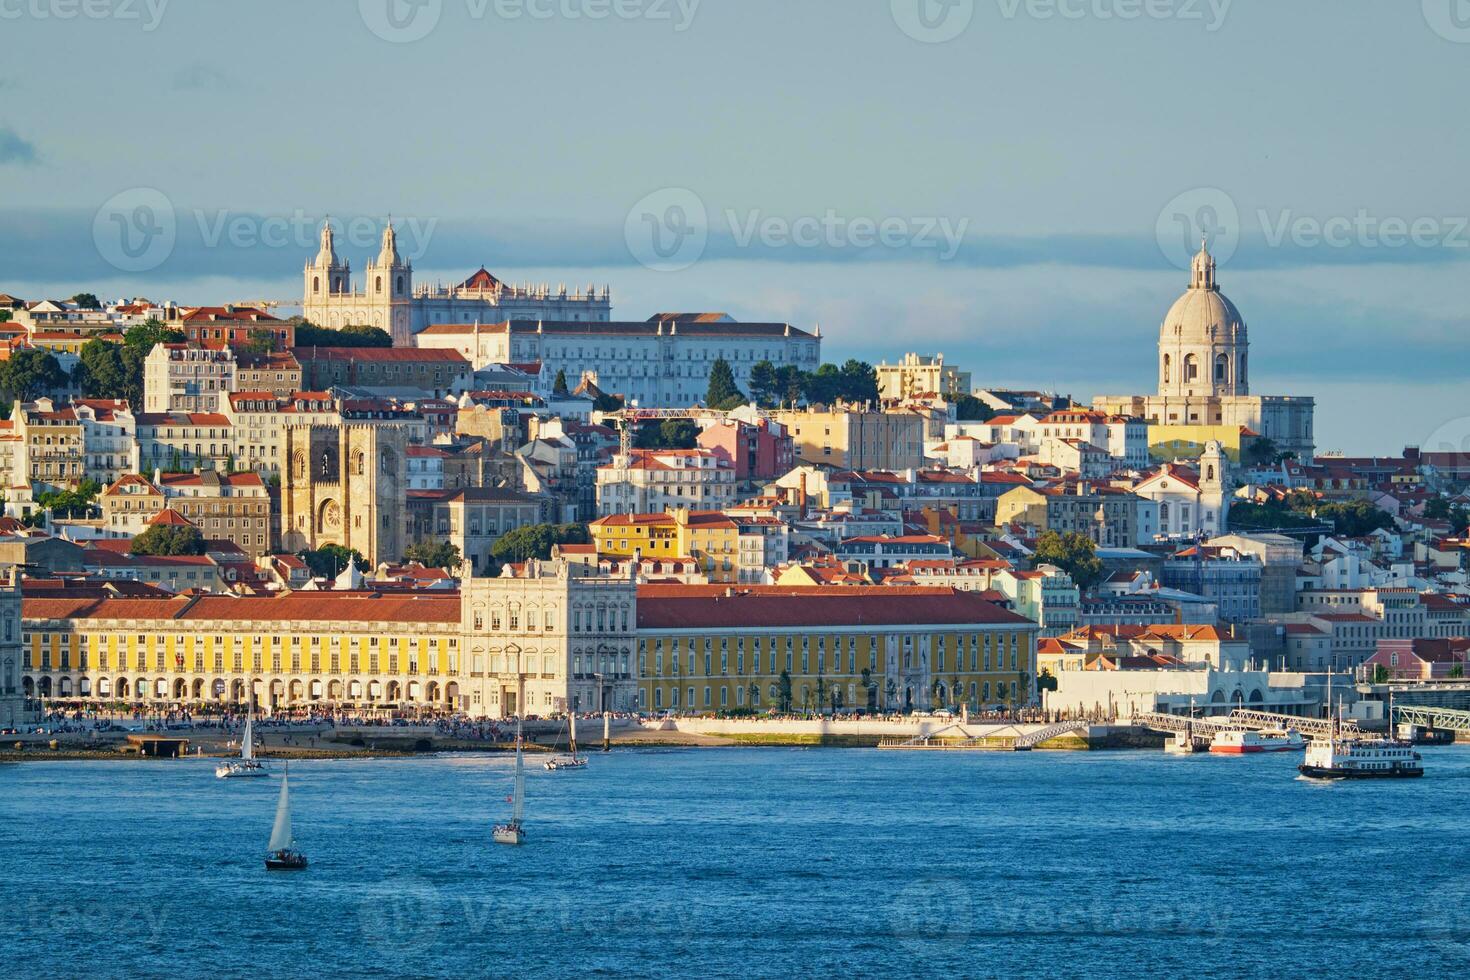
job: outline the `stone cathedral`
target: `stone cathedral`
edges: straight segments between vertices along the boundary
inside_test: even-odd
[[[284,431],[284,467],[280,494],[282,546],[290,552],[336,544],[359,551],[373,567],[382,562],[397,562],[410,542],[408,518],[404,504],[407,481],[407,451],[412,430],[410,422],[322,418],[290,421]]]
[[[1242,427],[1272,440],[1279,450],[1295,452],[1302,461],[1311,461],[1314,450],[1313,424],[1314,398],[1250,394],[1247,326],[1234,304],[1220,290],[1216,276],[1216,261],[1204,244],[1192,261],[1190,286],[1163,317],[1158,344],[1158,395],[1096,396],[1092,404],[1099,412],[1144,418],[1154,427]]]

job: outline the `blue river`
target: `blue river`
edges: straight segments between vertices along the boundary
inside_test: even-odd
[[[526,846],[493,846],[489,826],[508,814],[512,762],[505,755],[301,762],[290,767],[296,837],[312,864],[304,873],[265,872],[262,861],[279,780],[215,780],[211,760],[0,764],[0,973],[7,977],[761,976],[1406,976],[1465,975],[1470,969],[1469,746],[1424,749],[1428,773],[1421,781],[1321,784],[1296,778],[1297,755],[1177,758],[1154,752],[972,754],[780,749],[627,750],[593,755],[587,771],[528,774]]]

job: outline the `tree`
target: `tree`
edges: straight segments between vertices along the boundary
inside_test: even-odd
[[[1349,537],[1360,537],[1379,529],[1392,529],[1395,525],[1391,515],[1375,506],[1371,502],[1362,499],[1324,504],[1317,508],[1315,517],[1325,522],[1331,522],[1337,535]]]
[[[841,394],[844,399],[853,403],[878,403],[879,393],[876,370],[871,364],[855,359],[849,359],[840,368]]]
[[[1032,560],[1033,568],[1042,564],[1052,564],[1066,571],[1080,590],[1086,591],[1102,578],[1102,563],[1096,556],[1096,547],[1092,540],[1079,532],[1062,532],[1048,531],[1039,536]]]
[[[350,562],[363,572],[369,568],[366,560],[358,551],[334,544],[327,544],[317,549],[300,552],[298,556],[305,561],[314,576],[334,578],[342,572]]]
[[[239,346],[239,350],[246,353],[259,354],[264,354],[274,350],[276,343],[276,337],[270,330],[259,328],[253,328],[249,333],[247,342]]]
[[[779,677],[778,690],[778,700],[777,707],[781,713],[789,713],[792,709],[792,680],[788,670],[783,669]]]
[[[203,554],[206,549],[205,541],[199,529],[191,526],[161,524],[152,526],[133,538],[130,547],[131,553],[137,555],[174,556]]]
[[[727,362],[722,358],[718,358],[711,367],[705,402],[706,406],[713,409],[726,410],[737,407],[746,403],[745,397],[737,388],[732,370]]]
[[[955,397],[954,402],[957,421],[974,421],[981,422],[988,421],[994,414],[993,410],[982,400],[970,394],[963,394]]]
[[[1055,692],[1058,688],[1058,681],[1056,677],[1050,673],[1049,669],[1044,669],[1038,674],[1036,686],[1038,690]]]
[[[80,308],[90,310],[97,310],[101,308],[101,304],[98,298],[95,294],[85,292],[76,294],[70,298],[70,302],[76,303]]]
[[[1378,664],[1374,666],[1373,677],[1373,684],[1383,684],[1387,682],[1389,678],[1389,670],[1382,664]]]
[[[416,561],[429,568],[440,568],[450,572],[457,572],[462,562],[462,556],[457,546],[447,541],[421,541],[409,546],[404,552],[404,561]]]
[[[762,360],[753,365],[750,372],[749,381],[751,396],[757,404],[763,407],[772,407],[778,399],[779,382],[776,369],[769,360]]]
[[[807,375],[794,365],[786,365],[776,370],[776,394],[780,401],[787,404],[795,404],[800,402],[807,386]]]
[[[72,381],[85,397],[114,399],[126,397],[128,375],[122,356],[122,349],[116,344],[95,338],[86,343],[81,349],[78,362],[72,373]]]
[[[0,390],[11,400],[29,401],[38,395],[62,389],[68,383],[68,375],[61,368],[55,357],[46,351],[30,348],[14,351],[8,360],[0,363]]]
[[[295,346],[300,347],[343,347],[366,348],[388,348],[392,346],[392,336],[380,328],[364,325],[351,325],[338,329],[319,327],[303,319],[291,318],[295,325]]]
[[[758,684],[752,681],[747,688],[747,703],[751,710],[754,712],[759,702],[760,689]]]
[[[802,375],[802,392],[808,404],[832,405],[842,395],[842,376],[839,368],[831,364],[821,364],[815,373]]]
[[[94,480],[83,480],[76,488],[52,491],[44,491],[35,495],[36,502],[43,508],[51,511],[54,516],[64,518],[87,517],[92,515],[95,501],[102,488],[100,483]]]
[[[565,369],[559,369],[555,377],[553,388],[553,396],[565,397],[570,394]]]
[[[675,418],[656,423],[645,423],[639,427],[634,440],[634,448],[647,449],[691,449],[696,447],[699,429],[691,419]]]
[[[165,327],[162,322],[155,318],[151,318],[128,329],[124,334],[124,345],[128,347],[140,348],[145,357],[156,343],[182,343],[187,339],[182,331]]]
[[[556,525],[543,523],[516,528],[501,536],[491,547],[491,557],[500,563],[521,562],[534,558],[542,560],[549,560],[553,546],[560,544],[586,544],[591,540],[586,524],[566,524]]]
[[[0,323],[8,323],[12,318],[12,311],[7,309],[0,309]]]

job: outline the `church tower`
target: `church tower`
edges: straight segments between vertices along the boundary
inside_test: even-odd
[[[1249,395],[1247,355],[1248,341],[1246,325],[1233,303],[1220,292],[1216,277],[1216,262],[1204,243],[1192,262],[1190,287],[1168,311],[1161,327],[1159,346],[1159,395],[1180,397],[1228,397]]]
[[[390,219],[384,231],[379,255],[368,263],[366,288],[369,305],[378,313],[375,324],[391,333],[395,346],[412,346],[409,304],[413,294],[412,265],[402,260],[396,247],[396,234]]]
[[[1201,516],[1203,525],[1214,534],[1224,534],[1228,529],[1228,515],[1231,496],[1231,484],[1228,473],[1229,459],[1219,441],[1211,439],[1205,446],[1200,458],[1198,467]]]
[[[305,280],[304,296],[306,305],[321,301],[332,295],[341,295],[350,292],[350,266],[339,259],[335,251],[333,230],[328,218],[321,229],[319,251],[314,259],[306,265],[304,272]]]

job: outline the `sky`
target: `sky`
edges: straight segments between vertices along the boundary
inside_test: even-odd
[[[194,304],[300,299],[303,267],[326,215],[338,226],[338,251],[360,271],[390,214],[419,281],[460,280],[483,264],[503,279],[610,285],[616,319],[693,309],[823,328],[823,359],[894,360],[908,350],[943,353],[985,385],[1052,389],[1079,397],[1153,391],[1159,320],[1188,282],[1187,255],[1204,234],[1220,261],[1219,280],[1250,326],[1253,393],[1316,396],[1318,449],[1365,453],[1468,445],[1470,202],[1465,177],[1470,156],[1470,0],[499,0],[0,0],[0,290],[29,298],[91,292]]]

